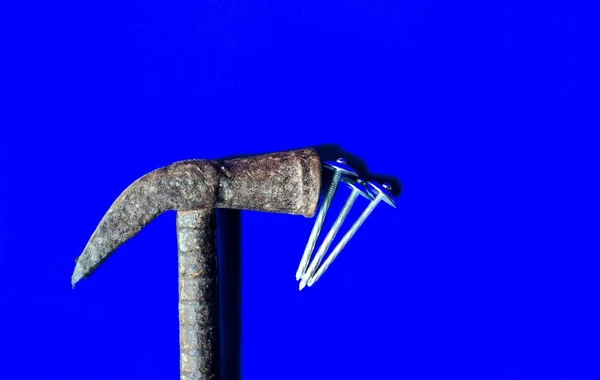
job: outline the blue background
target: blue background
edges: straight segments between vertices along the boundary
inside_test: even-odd
[[[74,262],[107,209],[124,188],[144,173],[182,159],[223,157],[333,144],[363,160],[371,173],[395,177],[403,184],[397,208],[379,207],[320,281],[300,293],[294,275],[314,220],[301,217],[253,212],[222,213],[222,266],[227,272],[223,304],[226,376],[255,379],[600,379],[598,291],[598,142],[591,116],[596,106],[590,61],[594,52],[584,7],[558,1],[458,3],[422,0],[356,2],[140,1],[26,1],[1,3],[0,18],[2,50],[0,148],[0,379],[175,379],[179,376],[175,212],[165,213],[125,245],[90,278],[71,290],[70,277]],[[330,215],[335,215],[347,193],[342,188]],[[350,219],[365,205],[359,201]],[[321,150],[333,155],[336,146]]]

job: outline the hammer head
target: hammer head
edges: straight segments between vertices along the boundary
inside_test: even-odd
[[[281,213],[311,217],[315,214],[321,187],[321,160],[314,149],[301,149],[227,160],[192,160],[180,161],[148,173],[131,184],[114,202],[102,219],[76,262],[71,281],[73,287],[80,280],[89,276],[123,244],[136,235],[149,223],[159,215],[168,210],[186,211],[216,208],[229,208]]]

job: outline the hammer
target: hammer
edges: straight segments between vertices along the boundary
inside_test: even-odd
[[[178,252],[180,380],[211,380],[220,378],[220,339],[216,223],[214,208],[262,211],[311,217],[315,214],[321,189],[321,160],[315,149],[307,148],[226,160],[183,160],[155,170],[141,177],[125,189],[113,203],[98,225],[78,259],[71,280],[73,288],[80,280],[88,277],[124,243],[139,233],[142,229],[163,212],[171,210],[177,211],[176,223]]]

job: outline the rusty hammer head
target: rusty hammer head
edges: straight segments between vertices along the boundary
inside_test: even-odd
[[[159,215],[168,210],[186,211],[219,208],[228,208],[292,214],[310,217],[315,214],[321,185],[321,160],[314,149],[300,149],[283,152],[226,160],[189,160],[177,162],[149,173],[135,181],[116,199],[95,230],[77,261],[71,280],[73,288],[78,281],[91,275],[117,248],[140,232],[144,227]]]

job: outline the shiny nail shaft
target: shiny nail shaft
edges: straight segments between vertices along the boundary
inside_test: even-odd
[[[296,280],[300,280],[304,274],[309,262],[309,260],[313,251],[328,210],[331,203],[341,176],[341,172],[335,171],[331,182],[320,209],[316,218],[316,220],[310,235],[299,266],[296,273]]]
[[[308,286],[312,286],[323,274],[329,267],[343,249],[372,212],[380,201],[382,197],[380,192],[367,207],[340,241],[323,264],[316,273],[315,275],[308,280]]]
[[[348,198],[329,232],[324,239],[308,269],[302,277],[302,283],[299,287],[303,288],[306,283],[313,274],[325,255],[332,242],[337,234],[360,193],[358,190],[353,190]]]

